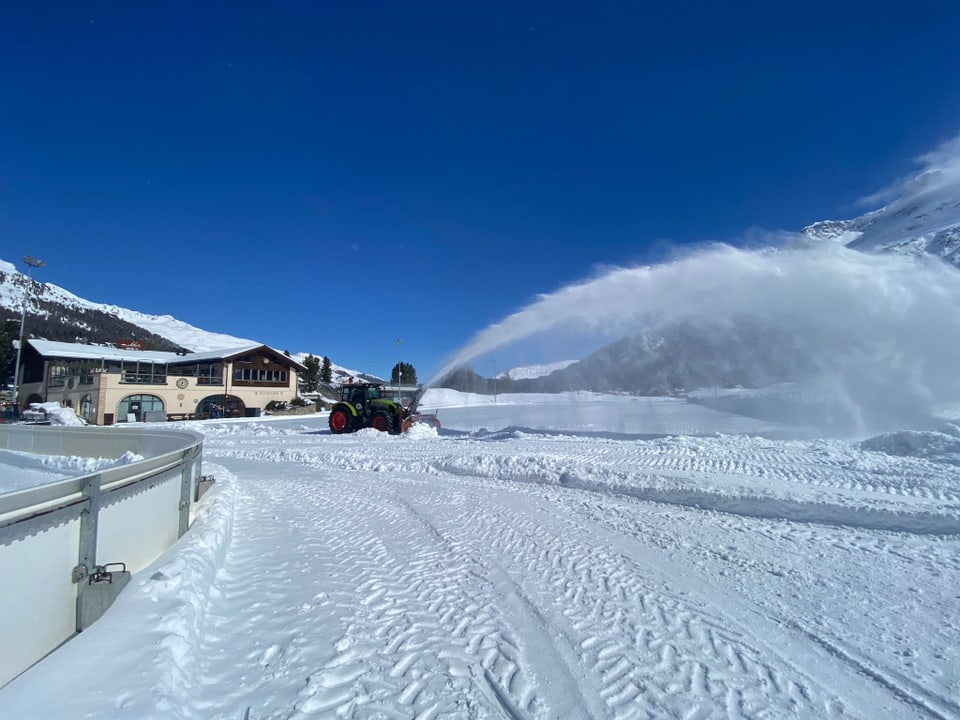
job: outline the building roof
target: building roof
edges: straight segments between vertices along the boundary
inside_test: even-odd
[[[31,339],[26,342],[31,346],[43,357],[67,358],[71,359],[108,360],[139,362],[169,363],[176,362],[184,357],[173,352],[159,351],[143,351],[105,346]]]
[[[76,359],[121,361],[151,363],[181,364],[199,362],[206,362],[229,359],[257,350],[265,349],[281,357],[292,366],[302,369],[302,364],[262,344],[250,344],[233,348],[195,353],[180,354],[166,351],[147,351],[116,348],[111,346],[93,345],[31,339],[27,341],[42,357]]]

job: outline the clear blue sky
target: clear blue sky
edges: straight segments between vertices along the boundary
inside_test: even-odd
[[[29,253],[50,263],[36,275],[90,300],[176,317],[204,329],[248,337],[285,350],[328,354],[336,363],[385,374],[397,359],[396,337],[403,337],[403,355],[424,378],[476,332],[545,293],[595,273],[597,266],[655,261],[673,245],[741,238],[752,227],[795,230],[814,221],[862,214],[855,202],[914,169],[913,159],[960,131],[960,3],[541,3],[503,2],[49,3],[6,3],[0,12],[0,257],[12,262]]]

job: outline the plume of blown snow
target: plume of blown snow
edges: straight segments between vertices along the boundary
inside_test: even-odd
[[[433,377],[428,385],[475,358],[508,345],[547,336],[571,338],[571,351],[577,347],[573,339],[592,333],[599,337],[614,338],[656,332],[684,320],[721,327],[738,317],[750,314],[789,331],[816,363],[822,376],[830,378],[833,393],[869,428],[874,417],[919,417],[938,401],[960,401],[960,273],[943,262],[891,255],[870,255],[828,243],[805,247],[747,250],[722,245],[705,248],[686,257],[662,265],[612,269],[603,275],[538,297],[533,303],[480,332]]]

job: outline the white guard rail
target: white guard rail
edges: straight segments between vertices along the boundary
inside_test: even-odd
[[[0,688],[99,617],[132,574],[144,568],[185,533],[189,525],[190,508],[200,476],[203,436],[191,432],[142,428],[113,428],[0,425],[0,449],[38,454],[115,459],[130,451],[145,459],[83,476],[0,495],[0,660]]]

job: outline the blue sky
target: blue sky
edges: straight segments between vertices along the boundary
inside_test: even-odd
[[[289,351],[326,354],[339,364],[386,374],[398,358],[397,344],[424,379],[475,334],[536,298],[607,267],[657,261],[680,246],[717,240],[739,242],[755,228],[795,230],[815,221],[860,215],[858,201],[915,169],[914,159],[960,131],[960,10],[955,3],[658,3],[388,2],[172,3],[8,3],[0,12],[0,88],[0,257],[12,262],[29,253],[50,263],[35,275],[88,299],[180,319],[205,329],[254,339]]]

